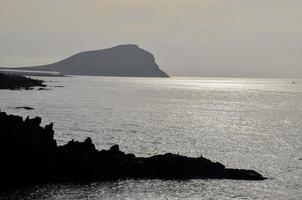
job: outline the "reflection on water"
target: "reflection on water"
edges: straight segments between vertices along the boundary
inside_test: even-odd
[[[152,180],[127,180],[72,184],[61,184],[37,185],[15,189],[10,191],[1,191],[0,199],[187,199],[302,199],[301,192],[302,184],[302,80],[296,80],[294,85],[291,80],[241,79],[224,79],[172,78],[168,79],[148,78],[86,77],[38,77],[45,80],[52,90],[42,91],[33,90],[29,91],[18,91],[0,90],[0,109],[12,114],[36,116],[41,116],[44,124],[54,121],[55,136],[60,144],[65,143],[71,139],[82,140],[90,136],[98,148],[107,148],[116,143],[120,145],[122,151],[143,156],[169,152],[193,156],[203,155],[213,160],[220,161],[228,167],[253,169],[270,178],[269,180],[259,182],[249,181],[211,180],[172,181]],[[14,108],[18,106],[29,106],[35,109],[30,111]],[[65,87],[53,87],[60,85]]]
[[[56,184],[34,185],[13,189],[9,191],[3,191],[1,194],[1,199],[37,199],[41,200],[56,199],[131,199],[199,199],[204,198],[208,199],[217,197],[222,195],[231,199],[250,199],[251,194],[246,194],[242,191],[238,193],[238,188],[249,187],[256,185],[264,186],[264,184],[260,182],[251,182],[254,184],[249,184],[248,182],[227,180],[183,180],[179,181],[157,180],[119,180],[115,181],[91,182]],[[257,196],[252,194],[253,198]],[[263,197],[266,195],[261,195],[259,196]]]

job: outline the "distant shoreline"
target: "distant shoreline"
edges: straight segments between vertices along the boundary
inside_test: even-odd
[[[60,77],[65,76],[59,72],[51,71],[46,71],[30,70],[22,70],[12,69],[4,68],[0,68],[0,73],[7,74],[11,74],[23,76],[51,76]]]
[[[45,81],[41,80],[38,80],[22,76],[14,74],[8,74],[0,73],[0,89],[6,89],[15,90],[24,89],[29,90],[33,88],[34,87],[40,87],[40,89],[45,89],[43,88],[47,86],[42,83]]]

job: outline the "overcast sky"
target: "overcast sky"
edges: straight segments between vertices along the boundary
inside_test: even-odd
[[[0,0],[0,66],[23,66],[45,64],[60,60],[75,53],[86,50],[102,49],[120,44],[136,44],[154,54],[160,67],[172,76],[230,76],[253,77],[302,77],[302,0],[48,0]]]

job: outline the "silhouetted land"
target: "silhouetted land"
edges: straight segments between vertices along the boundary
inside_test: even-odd
[[[211,161],[201,156],[193,158],[170,153],[162,155],[157,155],[150,157],[137,157],[133,154],[127,154],[121,151],[118,145],[114,145],[108,150],[104,150],[98,151],[90,138],[88,138],[83,142],[73,141],[73,140],[62,146],[58,146],[54,138],[53,123],[41,128],[40,124],[42,119],[38,117],[31,119],[27,117],[25,120],[20,116],[8,115],[4,112],[0,112],[0,157],[1,161],[0,170],[0,184],[5,185],[42,182],[72,181],[93,180],[118,179],[134,178],[145,179],[183,179],[204,178],[252,180],[261,180],[265,179],[262,175],[252,170],[234,169],[229,169],[220,163]]]
[[[61,61],[51,64],[39,66],[30,67],[10,68],[12,69],[29,70],[48,71],[52,71],[59,72],[65,75],[81,75],[104,76],[116,76],[139,77],[168,77],[168,75],[160,69],[158,65],[156,64],[154,56],[149,52],[140,48],[136,45],[121,45],[107,49],[98,50],[82,52],[74,55]]]
[[[31,88],[36,86],[40,87],[45,87],[42,80],[31,79],[31,78],[26,77],[17,75],[7,74],[0,73],[0,89],[9,89],[13,90],[20,89],[33,89]]]

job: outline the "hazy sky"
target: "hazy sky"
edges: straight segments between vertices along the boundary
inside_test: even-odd
[[[0,0],[0,66],[21,66],[52,63],[80,51],[106,48],[120,44],[134,43],[152,52],[161,68],[171,75],[198,76],[233,76],[256,77],[302,77],[302,0],[47,0]]]

